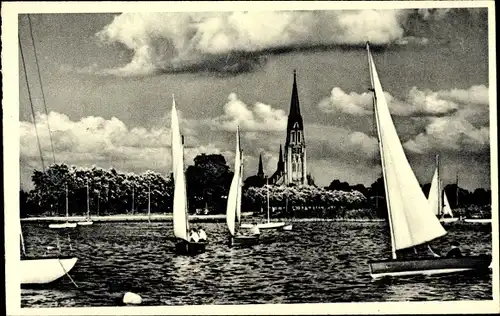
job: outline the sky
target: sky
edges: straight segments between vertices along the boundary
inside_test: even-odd
[[[332,11],[270,11],[151,13],[30,14],[43,91],[39,82],[27,15],[19,15],[19,34],[26,66],[26,73],[19,57],[20,175],[22,189],[30,189],[32,169],[42,169],[27,90],[26,75],[30,86],[45,164],[53,163],[53,158],[47,124],[51,130],[56,162],[80,166],[112,167],[125,172],[141,172],[152,170],[168,175],[171,169],[169,118],[173,94],[181,117],[181,129],[186,138],[186,164],[190,165],[198,153],[222,153],[231,167],[234,155],[236,126],[240,126],[245,161],[244,177],[256,174],[259,154],[263,154],[264,172],[270,176],[275,171],[280,144],[284,143],[294,70],[296,69],[301,112],[304,120],[308,170],[319,186],[327,186],[333,179],[369,185],[382,175],[374,125],[368,66],[364,42],[370,41],[375,62],[397,130],[412,168],[421,183],[430,183],[435,167],[435,155],[439,153],[444,184],[454,183],[458,174],[459,186],[472,190],[479,187],[490,188],[490,156],[488,78],[488,31],[487,8],[461,9],[336,10]],[[44,113],[43,94],[49,114]]]

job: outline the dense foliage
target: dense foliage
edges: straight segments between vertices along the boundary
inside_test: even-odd
[[[146,213],[148,206],[148,192],[150,192],[151,213],[168,213],[172,212],[173,183],[171,174],[166,177],[158,173],[150,171],[141,174],[117,172],[114,168],[107,170],[96,167],[84,168],[54,163],[43,172],[34,169],[32,179],[35,188],[28,192],[20,190],[21,216],[65,215],[66,189],[68,190],[68,207],[70,215],[85,215],[87,207],[87,187],[88,187],[90,211],[92,215],[135,213]],[[242,211],[251,211],[257,213],[267,213],[267,200],[274,217],[311,217],[382,218],[386,216],[383,178],[380,178],[369,187],[359,184],[353,186],[335,179],[328,187],[321,188],[314,185],[302,186],[267,186],[265,178],[250,176],[245,181],[243,190]],[[194,159],[194,165],[188,166],[186,176],[189,211],[195,213],[206,209],[209,214],[225,213],[226,201],[233,174],[222,155],[216,154],[209,155],[201,154]],[[491,191],[480,189],[470,192],[452,184],[445,187],[449,201],[456,214],[471,217],[490,217]],[[430,185],[423,185],[424,193],[428,193]],[[457,209],[457,195],[460,208]]]

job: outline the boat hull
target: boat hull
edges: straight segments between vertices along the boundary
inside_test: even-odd
[[[491,219],[464,219],[464,222],[467,223],[476,223],[487,224],[491,224]]]
[[[75,228],[77,225],[77,223],[62,223],[60,224],[49,224],[49,228],[54,229],[60,229],[71,228]]]
[[[286,226],[286,223],[282,222],[270,222],[266,223],[258,223],[257,226],[260,229],[278,229]],[[253,227],[255,225],[251,224],[244,223],[239,227],[243,228],[248,229]]]
[[[259,242],[259,235],[245,235],[241,236],[231,236],[229,241],[229,245],[232,247],[237,247],[250,246],[257,245]]]
[[[471,270],[487,270],[490,264],[492,259],[491,255],[482,255],[478,256],[466,256],[458,258],[426,258],[418,259],[396,260],[375,261],[369,262],[370,274],[373,278],[379,278],[389,276],[422,275],[426,275],[450,273]]]
[[[40,284],[46,284],[51,283],[61,278],[73,268],[77,261],[77,257],[51,257],[43,258],[23,258],[20,263],[21,267],[21,285]]]
[[[293,227],[292,224],[287,224],[289,225],[283,226],[283,230],[287,231],[291,231]]]
[[[206,250],[206,243],[204,242],[192,242],[180,241],[175,244],[175,251],[177,254],[186,255],[194,255],[205,252]]]
[[[93,224],[93,222],[91,221],[87,221],[83,222],[78,222],[77,224],[80,226],[88,226]]]
[[[441,218],[440,221],[442,223],[451,223],[456,222],[460,219],[456,218]]]

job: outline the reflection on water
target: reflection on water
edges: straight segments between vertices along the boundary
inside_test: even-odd
[[[143,305],[294,303],[382,301],[449,300],[492,299],[491,274],[483,275],[468,274],[398,278],[373,281],[369,275],[367,264],[369,260],[385,259],[390,257],[390,247],[386,225],[382,223],[354,223],[324,222],[294,223],[294,230],[287,232],[264,232],[262,243],[251,248],[236,249],[227,246],[226,226],[222,223],[208,223],[203,225],[210,238],[207,252],[194,257],[173,255],[172,228],[170,223],[95,223],[91,226],[76,228],[70,232],[73,250],[80,260],[70,274],[80,287],[76,289],[66,277],[52,285],[34,289],[22,289],[22,307],[96,306],[117,306],[117,297],[127,291],[138,293],[143,297]],[[448,234],[433,245],[434,250],[444,253],[452,240],[458,241],[464,251],[473,254],[491,252],[491,225],[461,226],[457,225],[448,227]],[[55,244],[58,238],[62,248],[68,250],[67,233],[48,229],[46,225],[22,224],[29,254],[43,253],[46,246]]]

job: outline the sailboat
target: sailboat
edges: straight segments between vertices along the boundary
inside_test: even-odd
[[[240,227],[237,227],[236,222],[240,223],[241,219],[241,207],[242,185],[242,153],[240,147],[239,127],[236,133],[236,145],[235,158],[234,175],[231,184],[227,200],[226,217],[227,226],[230,234],[229,239],[229,245],[234,246],[253,245],[258,244],[259,238],[259,234],[242,234],[239,230]],[[250,226],[249,228],[254,226]]]
[[[69,216],[68,197],[68,188],[66,184],[65,189],[65,202],[66,218],[66,222],[64,223],[59,223],[49,224],[49,228],[55,229],[74,228],[78,225],[75,223],[70,223],[69,220]]]
[[[374,108],[385,189],[391,245],[392,258],[387,260],[369,262],[370,275],[374,278],[389,276],[448,273],[469,270],[478,270],[487,269],[491,262],[491,255],[467,256],[456,258],[436,258],[402,259],[397,257],[397,251],[423,245],[446,234],[445,230],[432,210],[404,153],[403,147],[395,129],[379,78],[367,42],[367,51],[373,95]]]
[[[453,213],[449,204],[448,199],[446,193],[444,189],[442,189],[442,184],[441,180],[440,173],[439,155],[436,155],[436,169],[432,180],[428,198],[428,200],[433,210],[435,215],[441,220],[439,221],[445,223],[454,222],[459,219],[453,217]]]
[[[270,218],[270,213],[269,192],[269,187],[270,187],[266,179],[267,197],[267,222],[263,223],[258,223],[256,224],[259,229],[278,229],[291,230],[293,225],[289,224],[288,225],[284,222],[271,221]],[[253,227],[253,224],[248,224],[246,223],[241,225],[242,228],[249,228]]]
[[[186,183],[184,171],[184,149],[183,138],[180,133],[180,129],[177,111],[175,104],[175,99],[173,96],[172,112],[171,112],[172,164],[174,183],[173,212],[173,225],[174,235],[176,239],[175,244],[176,253],[183,254],[194,254],[204,252],[206,247],[206,242],[194,242],[189,240],[189,230],[188,211],[186,187]]]
[[[86,190],[87,207],[87,211],[86,220],[84,221],[76,223],[81,226],[86,226],[91,225],[94,223],[91,221],[90,212],[89,188],[88,182],[87,181]]]
[[[20,264],[21,278],[21,285],[26,285],[47,284],[55,281],[67,274],[75,265],[77,261],[77,258],[73,256],[28,256],[26,253],[23,235],[21,229],[20,234],[22,253]]]

